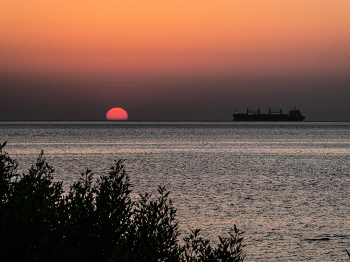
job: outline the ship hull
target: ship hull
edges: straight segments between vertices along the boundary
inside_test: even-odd
[[[279,122],[277,121],[284,122],[289,122],[287,121],[296,122],[302,121],[306,118],[303,116],[292,116],[288,114],[275,114],[277,115],[269,114],[250,114],[252,115],[244,114],[234,114],[233,117],[233,121],[264,121]]]

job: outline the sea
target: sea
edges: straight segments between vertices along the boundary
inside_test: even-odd
[[[158,186],[165,186],[177,210],[177,217],[180,222],[180,239],[187,236],[191,229],[200,228],[202,236],[210,239],[214,246],[218,241],[218,236],[227,237],[235,226],[244,231],[245,261],[349,261],[345,249],[350,250],[350,122],[303,122],[291,123],[263,122],[259,123],[221,122],[102,122],[0,122],[0,142],[8,141],[4,150],[19,163],[19,172],[27,172],[43,149],[47,162],[55,168],[54,180],[63,181],[66,190],[88,169],[92,170],[96,177],[109,171],[115,160],[123,159],[126,170],[130,177],[134,196],[146,193],[156,194]]]

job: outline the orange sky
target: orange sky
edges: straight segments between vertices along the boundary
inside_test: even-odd
[[[54,93],[67,100],[65,105],[57,103],[52,112],[78,102],[83,92],[85,101],[96,102],[96,110],[102,110],[92,118],[97,119],[113,107],[131,108],[130,119],[138,119],[136,103],[151,108],[154,119],[165,119],[176,111],[179,103],[185,106],[195,103],[200,103],[184,110],[183,115],[198,108],[198,114],[187,119],[205,119],[215,108],[216,114],[212,113],[210,119],[231,119],[230,115],[220,118],[225,113],[234,110],[229,104],[237,106],[264,106],[267,101],[277,107],[276,102],[290,107],[296,104],[314,112],[320,111],[317,107],[328,103],[326,98],[333,97],[339,112],[350,111],[345,100],[342,107],[338,106],[349,88],[350,48],[350,0],[295,0],[291,1],[273,0],[224,0],[220,1],[206,0],[148,1],[134,0],[123,1],[107,0],[64,0],[58,1],[36,0],[1,0],[0,5],[0,77],[7,76],[0,83],[0,87],[15,91],[7,97],[8,101],[23,93],[22,105],[31,93],[34,98],[44,89],[51,90],[43,99]],[[18,113],[10,116],[20,105],[8,110],[9,119],[21,117],[21,112],[29,110],[29,103],[26,109],[18,109]],[[314,93],[321,95],[318,104],[310,105],[308,99],[315,100]],[[275,90],[284,90],[276,100],[266,99],[275,95]],[[291,95],[290,90],[306,91],[310,92]],[[204,109],[199,106],[213,106],[200,116]],[[238,101],[233,100],[238,92],[242,95]],[[38,119],[56,119],[47,115]],[[185,92],[189,101],[182,102]],[[169,108],[168,114],[156,116],[160,112],[166,112]],[[113,97],[117,97],[119,102],[113,104]],[[261,86],[258,77],[265,79]],[[334,105],[329,103],[328,108],[333,109]],[[250,98],[256,93],[255,100]],[[333,79],[338,81],[335,87]],[[171,102],[176,97],[178,102]],[[225,107],[222,102],[227,99]]]
[[[166,1],[80,1],[76,0],[62,1],[37,0],[33,1],[13,0],[2,0],[0,4],[0,54],[3,59],[0,63],[1,68],[28,70],[85,70],[115,73],[119,71],[132,73],[154,71],[161,72],[189,72],[198,73],[210,71],[228,73],[257,71],[268,68],[272,70],[329,70],[340,69],[349,64],[350,56],[350,1],[346,0],[331,1],[327,0],[293,1],[268,0],[230,1]]]

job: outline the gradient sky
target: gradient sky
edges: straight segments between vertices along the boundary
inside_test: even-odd
[[[276,109],[281,108],[286,112],[296,105],[309,121],[350,121],[350,0],[295,0],[291,1],[271,0],[226,0],[218,1],[206,0],[148,1],[134,0],[123,1],[107,0],[64,0],[58,1],[36,0],[1,0],[0,5],[0,120],[104,120],[106,112],[113,107],[122,107],[129,113],[129,120],[207,120],[230,121],[235,110],[244,112],[248,106],[267,112],[269,107]]]

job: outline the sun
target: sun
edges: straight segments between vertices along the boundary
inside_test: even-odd
[[[128,115],[127,113],[124,109],[120,108],[112,108],[107,112],[106,117],[107,120],[126,120],[128,119]]]

